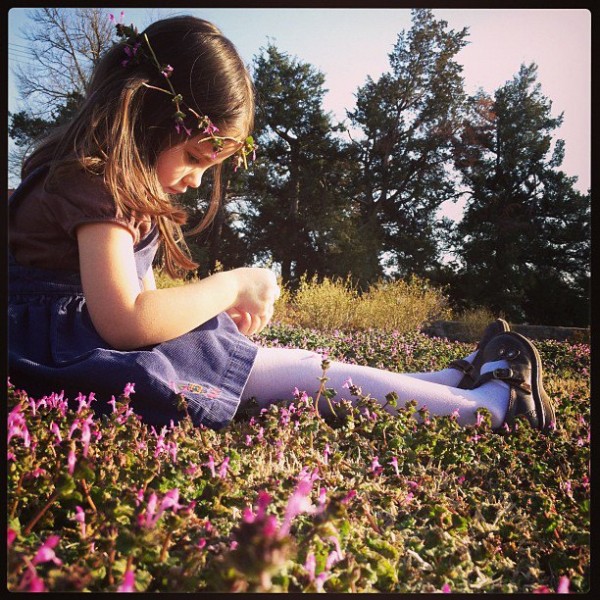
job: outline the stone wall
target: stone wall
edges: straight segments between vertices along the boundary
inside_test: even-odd
[[[567,341],[571,343],[590,343],[590,332],[589,328],[581,328],[550,326],[524,325],[514,324],[510,323],[511,329],[533,340],[542,340],[551,339],[559,341]],[[461,322],[455,321],[436,321],[427,327],[423,328],[422,332],[431,336],[444,337],[452,341],[471,342],[477,342],[482,332],[473,330],[473,328]]]

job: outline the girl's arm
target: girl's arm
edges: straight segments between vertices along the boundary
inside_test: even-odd
[[[134,256],[132,235],[125,227],[111,223],[99,222],[79,226],[77,233],[82,284],[92,322],[100,335],[113,347],[124,350],[155,344],[177,337],[204,323],[221,312],[232,309],[252,315],[253,328],[246,333],[254,333],[264,328],[272,316],[273,304],[278,292],[275,275],[267,269],[246,268],[217,273],[200,281],[173,288],[139,290]]]
[[[156,283],[152,266],[148,271],[144,277],[142,281],[144,291],[151,290],[156,290]]]

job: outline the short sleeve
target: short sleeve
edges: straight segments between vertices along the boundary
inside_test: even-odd
[[[49,193],[44,195],[41,210],[45,211],[47,220],[54,222],[61,227],[67,236],[75,240],[77,227],[87,223],[100,222],[111,222],[125,227],[132,234],[135,246],[147,235],[152,225],[150,218],[146,216],[141,217],[135,214],[127,215],[117,208],[115,201],[104,183],[102,176],[89,173],[78,168],[66,173],[57,173],[53,178],[52,182],[48,182],[46,188]]]

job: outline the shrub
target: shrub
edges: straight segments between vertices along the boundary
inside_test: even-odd
[[[408,280],[399,280],[391,282],[380,281],[371,287],[362,297],[357,306],[355,327],[363,329],[373,328],[385,331],[396,331],[403,333],[414,331],[418,331],[433,320],[444,319],[450,317],[450,311],[447,299],[439,288],[432,287],[426,280],[413,276]]]
[[[366,330],[374,328],[386,331],[395,331],[402,332],[417,331],[432,320],[446,318],[450,315],[447,299],[442,290],[431,286],[426,280],[413,276],[408,281],[398,280],[393,282],[381,281],[375,283],[364,293],[360,294],[349,277],[344,280],[324,278],[320,282],[315,275],[312,279],[302,278],[298,290],[293,294],[288,291],[277,308],[274,318],[283,323],[294,324],[300,327],[312,327],[324,331],[333,331],[339,329]]]

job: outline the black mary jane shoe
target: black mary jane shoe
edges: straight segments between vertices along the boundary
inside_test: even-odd
[[[459,370],[463,372],[463,376],[457,387],[461,389],[471,389],[479,377],[480,369],[484,362],[483,357],[483,351],[488,343],[496,336],[511,331],[508,322],[503,319],[498,318],[487,326],[477,346],[477,352],[472,363],[462,359],[452,361],[448,366]]]
[[[509,404],[503,425],[513,427],[517,417],[523,417],[527,419],[532,427],[545,432],[556,427],[555,413],[551,400],[543,388],[541,359],[537,349],[529,339],[515,332],[507,332],[494,337],[482,351],[483,363],[501,361],[507,361],[508,367],[504,368],[498,368],[480,375],[473,389],[491,380],[498,380],[506,382],[510,388]]]

